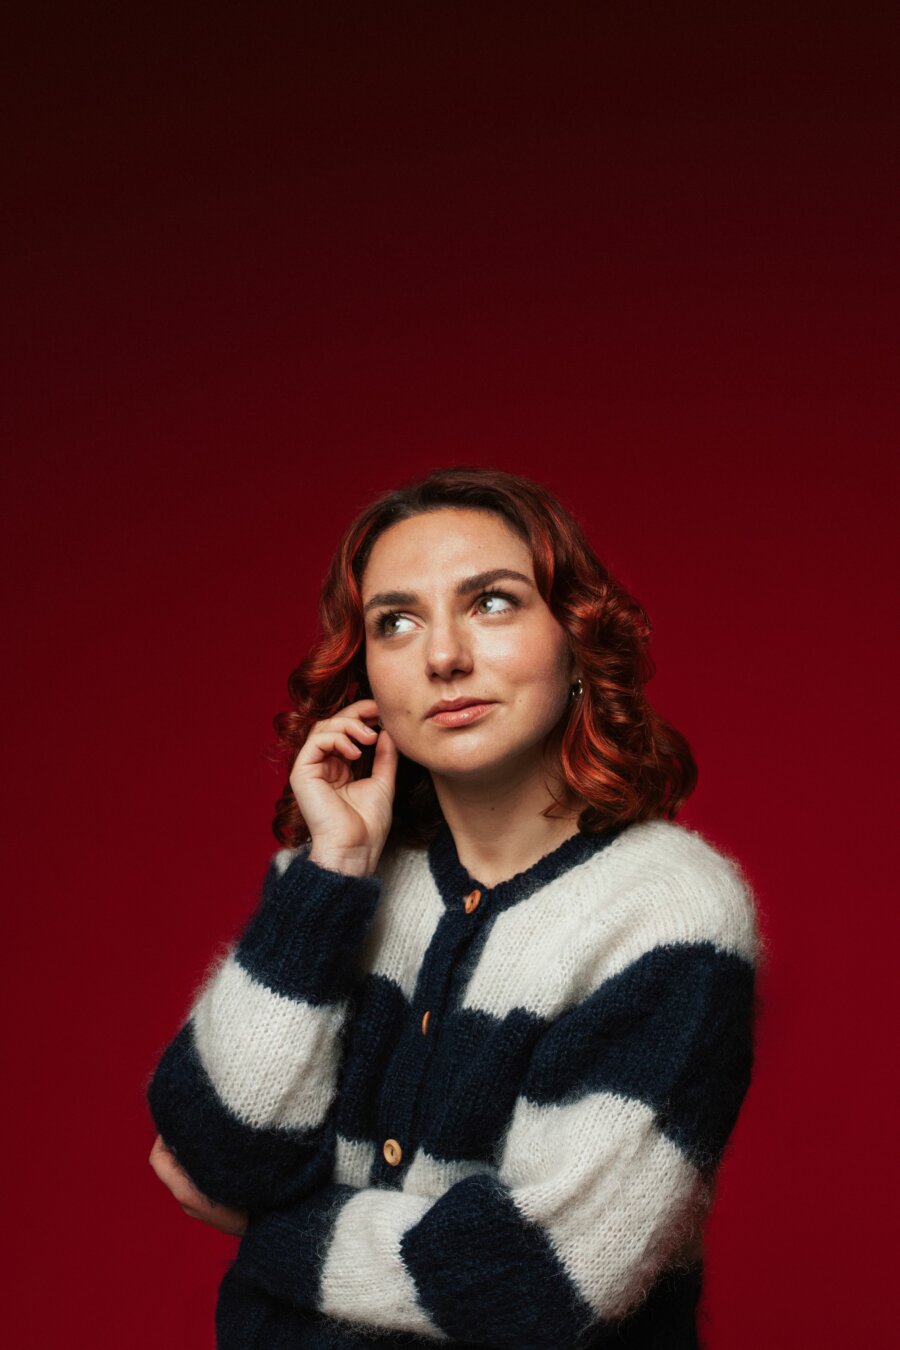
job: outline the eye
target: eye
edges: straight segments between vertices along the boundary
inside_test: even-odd
[[[409,631],[414,622],[401,613],[393,612],[385,612],[376,619],[376,630],[380,635],[387,636],[401,635]],[[404,628],[397,626],[406,623],[410,628]]]
[[[484,591],[475,603],[475,612],[486,616],[503,615],[511,612],[522,603],[514,596],[498,590]],[[387,638],[406,635],[415,629],[415,621],[399,611],[386,611],[376,617],[374,621],[375,632],[378,636]]]
[[[499,614],[509,612],[518,606],[518,600],[510,594],[499,591],[490,591],[484,593],[476,603],[476,608],[483,614]],[[490,608],[481,608],[489,604]]]

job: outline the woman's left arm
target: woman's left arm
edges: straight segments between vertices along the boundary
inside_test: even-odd
[[[751,960],[710,940],[660,946],[643,953],[548,1027],[537,1046],[515,1106],[497,1170],[467,1176],[434,1201],[402,1190],[326,1186],[297,1203],[251,1220],[235,1270],[284,1300],[373,1328],[537,1350],[573,1343],[586,1329],[613,1325],[636,1307],[663,1269],[693,1256],[712,1193],[713,1175],[748,1085],[752,1056],[754,968]]]
[[[148,1102],[159,1134],[167,1146],[150,1156],[158,1174],[188,1208],[197,1208],[188,1188],[192,1183],[203,1196],[227,1208],[261,1210],[284,1204],[323,1183],[332,1173],[334,1145],[333,1112],[359,954],[381,892],[378,878],[346,876],[318,866],[303,853],[278,855],[268,870],[260,903],[238,942],[207,981],[182,1028],[163,1053],[148,1089]]]

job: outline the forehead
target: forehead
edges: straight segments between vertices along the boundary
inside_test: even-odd
[[[451,584],[461,577],[495,567],[507,566],[533,578],[533,567],[530,549],[505,520],[491,511],[449,508],[422,514],[397,523],[383,533],[374,544],[362,578],[363,598],[375,591],[390,588],[417,589],[426,585]]]

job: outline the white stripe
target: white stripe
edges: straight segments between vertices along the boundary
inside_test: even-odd
[[[432,1203],[428,1200],[391,1190],[373,1188],[362,1190],[343,1205],[337,1219],[322,1271],[319,1306],[326,1315],[380,1329],[406,1331],[439,1339],[446,1339],[418,1303],[415,1284],[400,1255],[400,1243],[404,1232],[418,1222]]]
[[[375,1155],[375,1147],[371,1142],[352,1140],[337,1133],[333,1179],[335,1183],[349,1185],[360,1188],[368,1185],[372,1165]]]
[[[362,958],[362,968],[391,980],[400,987],[407,999],[412,998],[420,968],[439,921],[446,911],[431,875],[426,851],[422,850],[405,850],[384,862],[380,871],[383,881],[380,900],[368,934]]]
[[[753,962],[758,954],[753,902],[737,867],[697,835],[669,822],[656,821],[633,826],[605,849],[497,916],[464,994],[463,1006],[503,1017],[516,1008],[525,1008],[548,1020],[580,1002],[603,983],[650,950],[663,945],[708,942]]]
[[[338,1063],[338,1040],[347,1012],[345,1005],[315,1006],[277,994],[252,978],[230,955],[199,997],[192,1014],[196,1048],[221,1102],[239,1119],[254,1127],[314,1128],[321,1124],[334,1098]]]
[[[420,1147],[416,1152],[402,1182],[402,1189],[412,1194],[433,1199],[439,1198],[455,1183],[471,1175],[487,1173],[496,1176],[496,1168],[486,1163],[468,1160],[462,1161],[449,1161],[433,1158]]]
[[[278,851],[273,857],[272,862],[276,872],[279,877],[283,876],[289,865],[300,852],[304,851],[305,845],[301,848],[284,848]]]
[[[558,1256],[585,1301],[602,1317],[621,1318],[638,1302],[662,1269],[697,1241],[711,1196],[699,1174],[672,1143],[659,1133],[653,1122],[653,1112],[643,1104],[608,1093],[596,1093],[565,1106],[537,1106],[520,1099],[508,1134],[500,1174],[521,1213],[546,1231]]]

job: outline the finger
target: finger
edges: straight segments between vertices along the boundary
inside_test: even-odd
[[[383,729],[379,734],[374,754],[371,777],[380,781],[393,792],[399,756],[396,744],[388,732]]]
[[[362,749],[347,735],[343,733],[337,733],[334,738],[334,752],[340,753],[351,758],[358,758],[362,753]]]
[[[323,729],[341,731],[356,736],[360,736],[370,742],[377,733],[375,729],[360,717],[338,716],[327,723]]]
[[[205,1198],[163,1140],[158,1136],[151,1150],[149,1162],[158,1178],[172,1193],[180,1203],[191,1202],[205,1202]]]
[[[246,1230],[248,1217],[247,1212],[208,1202],[203,1208],[190,1204],[181,1204],[185,1214],[194,1219],[213,1227],[222,1232],[234,1236],[241,1236]]]
[[[190,1201],[193,1197],[194,1189],[189,1179],[183,1172],[170,1164],[165,1164],[154,1168],[157,1177],[180,1203]]]
[[[186,1175],[168,1160],[153,1162],[153,1169],[157,1178],[179,1203],[185,1203],[193,1198],[193,1187]]]
[[[331,755],[342,755],[354,759],[358,758],[363,751],[342,732],[324,732],[312,733],[305,743],[297,757],[296,764],[308,766],[320,763]]]
[[[377,702],[371,698],[365,698],[346,705],[340,709],[337,715],[349,715],[359,717],[370,717],[377,718],[378,714],[378,709]]]
[[[184,1172],[175,1176],[170,1184],[170,1188],[174,1197],[182,1206],[188,1205],[201,1210],[211,1203]]]
[[[331,717],[318,720],[311,725],[308,735],[311,736],[340,727],[345,730],[347,724],[358,723],[362,727],[380,720],[377,703],[372,699],[364,699],[348,705],[340,710]]]
[[[307,744],[325,744],[329,738],[340,734],[358,737],[370,744],[376,731],[361,721],[353,719],[336,719],[313,732],[308,737]]]
[[[150,1153],[148,1161],[158,1178],[170,1187],[182,1171],[174,1156],[161,1137],[157,1136]]]

